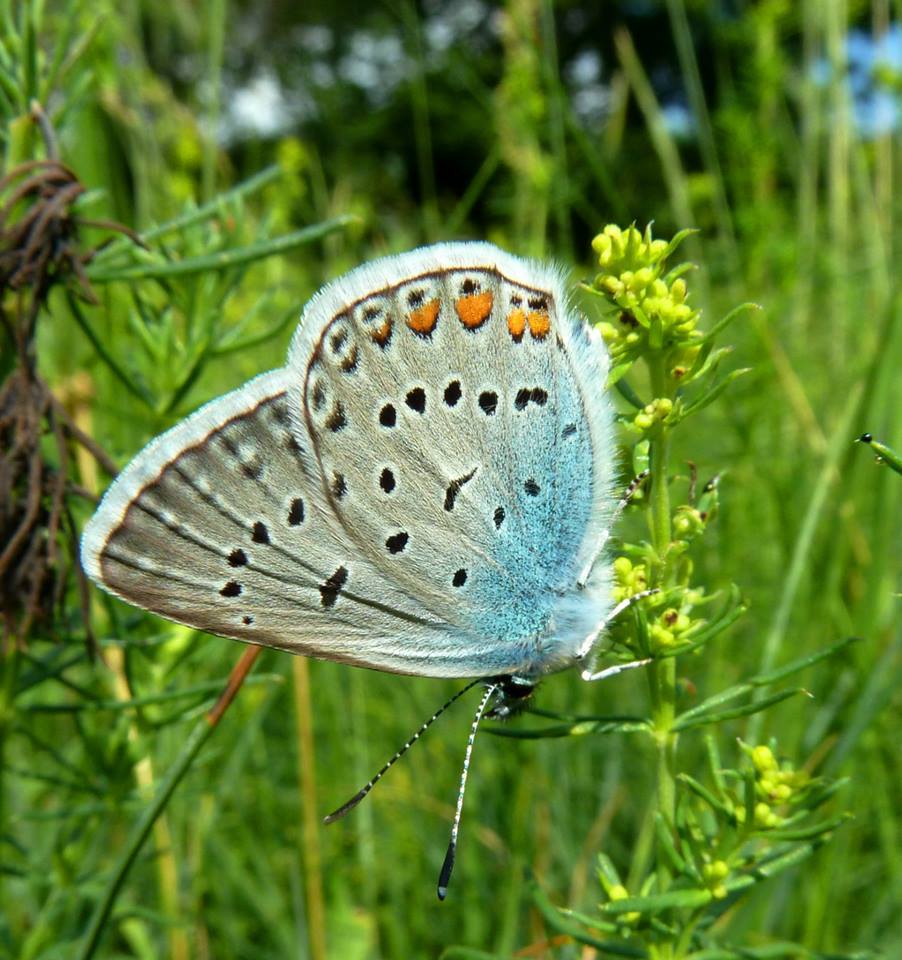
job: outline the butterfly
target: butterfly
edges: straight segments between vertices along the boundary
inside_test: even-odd
[[[146,446],[115,479],[85,529],[80,550],[84,569],[104,590],[162,617],[219,635],[304,655],[397,673],[440,678],[468,678],[486,685],[467,746],[452,836],[438,886],[443,899],[453,866],[466,776],[477,727],[491,701],[493,716],[506,716],[528,697],[543,675],[576,665],[588,680],[618,672],[624,664],[594,674],[590,662],[596,638],[623,606],[611,601],[611,567],[603,551],[620,504],[614,494],[613,408],[603,389],[609,364],[601,338],[571,304],[563,272],[549,264],[515,257],[487,243],[446,243],[376,260],[329,283],[307,303],[285,364],[210,402]],[[397,756],[351,801],[326,820],[337,819],[364,796]]]

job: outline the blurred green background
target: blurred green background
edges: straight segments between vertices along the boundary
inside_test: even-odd
[[[354,217],[320,239],[220,274],[94,279],[98,302],[77,316],[61,294],[38,326],[40,370],[79,422],[122,465],[149,439],[202,402],[281,362],[303,302],[328,278],[379,254],[450,238],[488,239],[515,253],[552,257],[574,267],[574,279],[594,274],[590,240],[605,224],[653,221],[660,237],[692,225],[699,231],[682,250],[700,269],[690,277],[703,328],[738,303],[751,299],[764,309],[731,327],[729,366],[754,368],[677,438],[674,458],[685,478],[692,460],[702,481],[720,473],[720,518],[693,554],[699,577],[712,591],[735,580],[750,612],[704,656],[680,661],[684,703],[852,634],[862,638],[803,677],[811,700],[792,699],[761,718],[722,725],[719,744],[731,760],[752,722],[759,740],[813,772],[850,779],[837,804],[855,818],[799,868],[757,889],[717,921],[732,943],[763,945],[797,939],[809,953],[879,950],[902,956],[902,758],[898,603],[901,481],[853,440],[865,431],[902,447],[899,300],[902,9],[890,0],[388,0],[378,3],[94,2],[0,3],[6,164],[41,153],[23,129],[29,93],[41,100],[56,129],[61,157],[88,187],[87,215],[113,217],[141,232],[212,202],[214,215],[158,238],[173,261],[270,240],[350,213]],[[600,849],[628,876],[647,843],[655,761],[644,740],[586,735],[558,741],[480,737],[471,777],[454,886],[440,905],[433,889],[447,842],[470,707],[453,710],[346,821],[324,829],[317,820],[352,794],[456,687],[316,662],[294,670],[291,657],[269,651],[166,808],[116,902],[97,956],[107,957],[433,957],[455,944],[499,956],[602,957],[557,937],[533,905],[534,883],[554,902],[591,914],[602,897],[594,858]],[[0,955],[71,957],[134,822],[242,650],[236,644],[165,623],[92,593],[102,663],[84,653],[85,627],[74,599],[61,623],[8,643],[0,714]],[[557,674],[541,686],[539,706],[568,713],[628,714],[644,710],[645,689],[639,672],[596,686]],[[243,199],[216,206],[217,195],[271,166],[277,169]],[[679,743],[682,769],[695,770],[702,754],[701,736],[688,733]],[[108,483],[85,459],[80,482],[97,493]],[[108,258],[108,274],[131,257],[119,240]],[[90,329],[123,375],[117,378],[84,331]],[[638,517],[624,521],[624,536],[644,537]]]

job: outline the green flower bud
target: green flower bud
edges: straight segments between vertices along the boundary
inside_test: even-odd
[[[651,241],[649,248],[650,257],[656,261],[663,255],[666,250],[668,245],[666,241],[660,239]]]
[[[618,884],[611,887],[608,894],[611,903],[629,898],[629,893],[623,885]],[[622,923],[632,924],[639,920],[640,914],[632,911],[618,915],[618,921]]]
[[[770,748],[764,745],[760,745],[752,748],[751,757],[753,763],[758,771],[762,772],[770,770],[777,770],[778,767],[777,762]]]
[[[681,505],[677,509],[673,519],[673,529],[676,537],[686,540],[692,539],[705,530],[705,522],[699,510],[688,505]]]
[[[649,629],[649,636],[652,641],[654,646],[661,648],[671,646],[674,642],[675,638],[673,632],[664,627],[659,623],[653,623]]]

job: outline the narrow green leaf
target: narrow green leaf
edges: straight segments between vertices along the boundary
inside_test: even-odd
[[[614,365],[608,375],[606,383],[607,389],[616,386],[623,377],[627,374],[634,364],[634,360],[630,360],[622,361]]]
[[[280,317],[260,333],[243,339],[223,341],[210,353],[214,356],[220,357],[250,349],[274,339],[293,321],[298,321],[300,316],[299,308],[293,305]]]
[[[523,730],[504,726],[488,727],[486,731],[494,735],[517,739],[538,739],[618,733],[650,732],[651,726],[647,720],[640,718],[598,718],[596,719],[584,719],[558,725]]]
[[[809,695],[807,690],[803,688],[796,688],[779,692],[768,697],[731,709],[709,713],[691,718],[685,721],[678,719],[673,726],[673,731],[680,731],[711,723],[717,723],[745,716],[756,714],[789,698],[799,694]]]
[[[641,409],[646,405],[621,375],[614,384],[619,394],[632,406],[637,409]]]
[[[663,261],[669,258],[672,253],[677,249],[686,238],[700,232],[697,228],[685,228],[674,235],[669,242],[662,255],[660,256],[659,261]]]
[[[23,109],[22,99],[23,95],[23,90],[8,73],[4,69],[0,69],[0,85],[10,103],[9,114],[21,113]]]
[[[271,165],[226,191],[199,207],[141,233],[141,239],[145,244],[149,244],[168,234],[180,231],[205,221],[219,214],[229,205],[253,193],[279,177],[283,173],[277,165]],[[115,241],[98,253],[94,260],[94,264],[103,263],[124,252],[133,250],[133,244],[125,237]]]
[[[726,801],[727,797],[726,783],[723,774],[722,763],[716,737],[709,733],[705,733],[704,738],[707,764],[710,775],[716,786],[719,800]]]
[[[647,915],[652,915],[670,909],[695,908],[705,905],[713,899],[710,890],[695,888],[685,888],[648,896],[630,897],[604,904],[601,909],[606,914],[619,915],[625,913],[636,912]]]
[[[688,273],[693,272],[698,270],[698,265],[691,261],[686,261],[675,266],[662,277],[663,281],[669,286],[678,278]]]
[[[761,311],[763,308],[759,304],[752,302],[746,302],[736,307],[715,323],[711,329],[705,333],[700,342],[707,343],[711,341],[738,317],[742,313],[748,311]]]
[[[201,343],[195,345],[191,355],[187,360],[187,368],[183,372],[178,382],[167,401],[157,412],[164,415],[170,414],[179,404],[194,384],[201,373],[210,354],[208,340],[204,339]]]
[[[692,876],[693,879],[699,879],[678,851],[674,842],[674,830],[661,812],[657,811],[655,815],[655,827],[659,848],[675,871],[684,875]]]
[[[782,841],[802,841],[816,839],[837,829],[853,818],[851,813],[843,813],[833,818],[813,824],[808,827],[796,829],[786,828],[777,828],[761,832],[761,836]]]
[[[732,812],[728,806],[722,802],[704,786],[688,774],[682,773],[677,775],[677,780],[683,784],[712,808],[715,812],[729,816]]]
[[[599,875],[602,881],[603,885],[612,887],[622,885],[622,881],[618,870],[612,859],[607,855],[603,853],[599,853],[597,859]]]
[[[648,957],[648,952],[641,946],[614,941],[602,940],[588,933],[554,906],[540,888],[534,887],[532,893],[533,902],[549,926],[573,938],[576,942],[585,944],[612,956],[643,959]],[[610,929],[603,919],[599,919],[595,928],[601,930]]]
[[[119,281],[154,278],[161,279],[227,269],[288,251],[296,247],[322,238],[356,221],[356,216],[343,215],[275,238],[250,245],[184,259],[159,263],[145,263],[125,265],[119,267],[109,266],[105,269],[96,267],[97,260],[87,271],[90,282],[98,284]]]
[[[750,683],[745,682],[728,688],[715,694],[693,707],[685,711],[676,718],[676,722],[681,722],[702,714],[751,692],[754,686]]]
[[[685,643],[676,645],[661,656],[661,659],[680,655],[700,648],[725,631],[746,613],[748,608],[741,600],[738,589],[734,583],[731,587],[731,595],[724,609],[715,620],[704,626]]]
[[[561,907],[557,909],[561,918],[573,920],[591,929],[607,933],[616,933],[619,929],[617,924],[603,919],[598,916],[591,916],[585,913],[569,908]]]
[[[25,3],[23,14],[24,27],[23,36],[24,41],[22,54],[24,89],[24,103],[29,104],[37,95],[37,44],[34,18],[38,13],[38,5],[33,3]]]
[[[763,687],[785,679],[816,663],[828,658],[852,643],[859,642],[860,638],[854,637],[847,637],[815,653],[798,659],[778,669],[754,676],[748,682],[757,687]]]
[[[739,368],[729,373],[699,398],[684,408],[674,422],[679,423],[703,409],[715,401],[736,379],[749,373],[752,368]]]
[[[139,399],[152,410],[155,405],[152,395],[141,384],[131,378],[120,366],[93,329],[81,309],[76,297],[67,289],[66,296],[68,305],[77,324],[82,330],[94,348],[97,355],[119,382],[133,395]]]
[[[786,852],[782,852],[764,859],[753,867],[754,873],[759,878],[770,878],[798,865],[812,855],[819,844],[807,843],[801,846],[796,847]],[[726,887],[730,888],[729,881]]]
[[[216,728],[205,716],[197,722],[188,736],[177,759],[161,780],[154,798],[146,807],[133,828],[117,861],[116,865],[94,910],[83,941],[77,953],[78,960],[89,960],[94,956],[102,934],[129,870],[149,836],[153,825],[204,745]]]

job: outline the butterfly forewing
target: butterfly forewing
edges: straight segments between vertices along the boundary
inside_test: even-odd
[[[461,643],[474,650],[472,673],[522,670],[542,655],[541,642],[554,632],[553,611],[561,594],[573,587],[599,484],[609,480],[595,476],[586,404],[567,344],[571,331],[558,281],[544,286],[526,284],[494,261],[452,262],[409,275],[398,264],[399,280],[355,300],[353,286],[317,303],[293,349],[290,364],[300,375],[299,401],[333,511],[362,553],[392,581],[420,600],[427,610],[458,628]],[[546,270],[539,280],[557,280]]]

